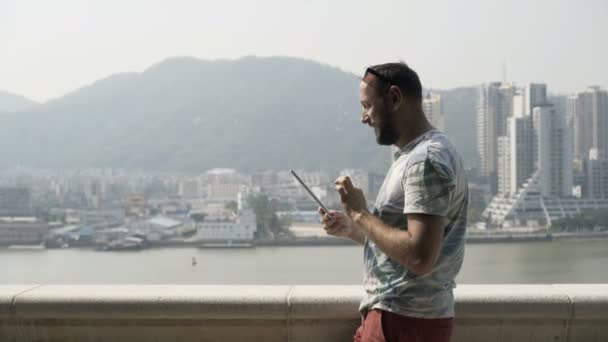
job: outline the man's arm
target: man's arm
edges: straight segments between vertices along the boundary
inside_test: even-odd
[[[349,217],[343,213],[335,211],[331,213],[331,217],[325,213],[323,209],[319,207],[318,211],[321,216],[321,220],[324,226],[323,227],[328,234],[335,236],[348,238],[359,244],[364,245],[366,236],[363,230]]]
[[[387,225],[381,220],[370,213],[365,204],[365,199],[361,190],[353,186],[348,177],[341,177],[336,180],[336,189],[340,195],[342,205],[347,213],[367,237],[375,243],[386,254],[403,265],[416,274],[425,274],[431,271],[437,260],[442,243],[451,190],[454,186],[453,177],[448,170],[440,169],[431,163],[430,159],[425,159],[408,167],[404,181],[404,213],[407,217],[407,230],[396,229]]]
[[[408,230],[399,230],[387,225],[380,219],[368,212],[358,213],[353,215],[355,224],[359,229],[354,230],[363,235],[363,239],[367,236],[371,240],[386,254],[391,258],[403,265],[409,270],[419,275],[423,275],[429,273],[433,268],[437,260],[441,246],[445,222],[445,218],[441,216],[422,214],[407,214]]]
[[[353,226],[354,226],[351,234],[347,237],[361,245],[365,244],[366,235],[363,229],[357,222],[353,221]]]

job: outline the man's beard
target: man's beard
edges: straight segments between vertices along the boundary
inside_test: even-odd
[[[393,115],[386,110],[386,108],[382,108],[380,122],[380,126],[374,128],[376,136],[377,143],[381,145],[392,145],[396,143],[399,137],[395,126],[393,122]]]

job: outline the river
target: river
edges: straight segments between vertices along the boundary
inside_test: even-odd
[[[362,246],[307,246],[303,247],[264,247],[236,249],[161,248],[130,252],[104,252],[80,249],[23,250],[0,249],[0,284],[266,284],[270,285],[337,284],[360,284],[362,277]],[[473,244],[467,245],[464,264],[457,279],[459,283],[515,284],[548,283],[608,283],[608,239],[585,241],[560,241],[527,243]],[[194,256],[197,265],[191,264]]]

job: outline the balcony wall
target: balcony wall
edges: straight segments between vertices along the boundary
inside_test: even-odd
[[[359,286],[205,286],[161,285],[157,286],[119,285],[96,286],[24,285],[0,286],[0,341],[243,341],[351,341],[353,333],[360,322],[357,308],[364,291]],[[608,284],[561,285],[461,285],[455,290],[457,311],[453,341],[608,341]]]

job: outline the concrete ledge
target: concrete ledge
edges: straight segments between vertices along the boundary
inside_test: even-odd
[[[197,286],[167,285],[149,286],[127,285],[96,286],[46,285],[0,285],[0,341],[269,341],[350,341],[360,321],[357,309],[364,292],[360,286]],[[573,285],[562,284],[558,285],[461,285],[455,290],[456,304],[456,322],[452,341],[608,341],[608,284],[585,284]]]
[[[144,286],[132,285],[105,286],[101,285],[87,286],[49,285],[33,289],[17,296],[13,310],[17,317],[33,319],[67,319],[71,318],[88,319],[204,319],[256,319],[287,320],[287,296],[291,288],[287,286],[228,286],[148,285]]]
[[[573,304],[573,318],[582,319],[606,319],[608,316],[608,284],[559,284],[554,286],[555,288],[560,290],[569,296]]]
[[[568,296],[565,292],[557,289],[550,285],[462,285],[455,289],[457,318],[487,318],[502,319],[515,318],[568,319],[572,317],[572,305]]]
[[[13,302],[18,295],[38,286],[35,285],[2,285],[0,288],[0,319],[6,319],[12,317],[12,313],[11,311],[14,307]]]
[[[359,304],[365,293],[361,286],[294,286],[289,298],[290,308],[290,318],[294,320],[303,319],[346,319],[361,320],[358,310]]]

